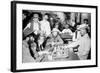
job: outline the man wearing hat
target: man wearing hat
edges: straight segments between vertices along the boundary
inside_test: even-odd
[[[34,14],[31,22],[29,22],[29,24],[25,27],[24,32],[25,37],[26,36],[32,33],[33,31],[36,36],[39,32],[40,31],[40,27],[39,16],[38,14]]]
[[[83,27],[86,27],[88,29],[88,33],[90,30],[90,26],[89,28],[88,20],[86,19],[83,20],[84,23],[80,25],[78,25],[77,30],[74,32],[78,34],[75,34],[75,39],[79,39],[81,36],[79,29]]]
[[[75,47],[79,45],[78,50],[78,52],[76,53],[78,56],[80,60],[86,60],[88,56],[91,46],[91,41],[88,35],[87,30],[87,26],[83,25],[85,26],[82,26],[79,28],[81,36],[78,40],[67,45],[66,48],[74,48]],[[71,49],[70,49],[70,51],[74,51]]]
[[[80,29],[83,28],[87,28],[88,31],[88,26],[86,24],[82,24],[78,26],[76,31],[75,32],[74,34],[73,32],[73,41],[75,41],[79,39],[80,37],[81,39]]]
[[[52,35],[51,33],[50,39],[47,40],[47,45],[50,44],[52,45],[57,44],[63,44],[63,41],[59,35],[59,31],[57,29],[53,29],[52,31]]]

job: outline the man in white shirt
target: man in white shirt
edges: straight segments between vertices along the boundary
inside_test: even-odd
[[[43,17],[43,19],[44,20],[40,21],[41,27],[41,31],[46,34],[44,35],[47,37],[51,34],[51,30],[49,21],[47,21],[48,17],[48,16],[46,13]]]
[[[85,27],[81,27],[80,30],[81,37],[75,42],[73,42],[66,46],[66,48],[73,48],[79,45],[78,50],[78,52],[76,53],[78,56],[80,60],[86,60],[88,56],[91,46],[91,41],[88,35],[86,30],[88,29]],[[72,51],[72,49],[69,50]]]
[[[86,19],[83,20],[84,23],[80,25],[79,24],[76,31],[74,32],[78,34],[75,34],[76,37],[75,38],[76,40],[80,38],[81,36],[79,29],[82,27],[86,27],[88,30],[89,32],[90,29],[88,25],[89,25],[88,22],[88,20]]]
[[[72,35],[72,31],[69,29],[69,25],[65,25],[65,29],[62,30],[62,33],[68,33],[68,34]]]

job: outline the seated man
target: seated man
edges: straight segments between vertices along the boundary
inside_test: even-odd
[[[72,35],[72,31],[69,29],[69,25],[65,25],[65,29],[62,30],[62,33],[64,33]]]
[[[59,24],[55,24],[54,28],[53,29],[53,30],[57,30],[57,31],[60,35],[61,31],[59,29]]]
[[[73,48],[79,45],[78,50],[78,52],[76,53],[78,56],[80,60],[86,60],[88,56],[91,46],[91,41],[88,35],[87,30],[87,26],[81,26],[80,30],[79,28],[81,36],[77,41],[73,42],[66,46],[66,48]],[[70,51],[73,51],[73,49],[70,49]]]
[[[57,29],[53,29],[52,31],[52,35],[51,33],[50,39],[47,40],[47,44],[45,45],[52,45],[50,46],[58,44],[63,44],[63,41],[59,35],[59,31]]]
[[[45,54],[41,55],[39,55],[39,51],[38,53],[36,49],[37,47],[35,41],[34,43],[34,39],[31,35],[29,38],[29,43],[28,41],[29,46],[29,50],[31,55],[34,59],[34,62],[41,62],[47,60],[46,58],[45,60],[46,56]]]
[[[25,40],[23,40],[22,47],[22,61],[23,63],[34,62],[35,60],[32,54],[32,51],[30,47],[29,42],[31,44],[32,43],[32,39],[33,39],[30,35],[28,38],[27,36]],[[30,42],[30,40],[31,40],[31,41]],[[35,46],[34,45],[34,47],[35,47]]]
[[[81,26],[82,27],[86,27],[88,30],[87,34],[89,31],[90,33],[90,28],[88,22],[88,20],[86,19],[83,20],[84,23],[80,25],[77,26],[77,29],[73,35],[74,35],[73,40],[74,41],[78,40],[81,36],[80,31]]]

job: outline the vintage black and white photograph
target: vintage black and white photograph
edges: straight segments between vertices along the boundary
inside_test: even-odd
[[[33,62],[44,62],[61,61],[80,60],[87,60],[91,59],[91,13],[87,13],[73,12],[61,12],[53,11],[31,10],[23,10],[22,16],[23,28],[23,32],[22,55],[22,62],[24,63]]]
[[[28,2],[17,2],[17,1],[12,3],[12,27],[12,66],[12,71],[26,71],[47,70],[60,69],[75,68],[92,67],[96,67],[97,65],[97,7],[95,6],[78,5],[64,4],[48,3]]]

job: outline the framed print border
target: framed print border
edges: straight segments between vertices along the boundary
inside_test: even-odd
[[[63,69],[69,69],[78,68],[82,68],[97,67],[98,65],[98,46],[97,48],[98,44],[98,7],[96,6],[84,5],[80,5],[68,4],[64,4],[50,3],[37,2],[33,2],[21,1],[12,1],[11,4],[11,71],[14,72],[30,71],[38,71],[42,70],[40,71],[44,70],[48,70]],[[95,58],[96,62],[95,60],[96,64],[94,65],[88,65],[82,66],[78,66],[72,67],[74,66],[68,67],[59,67],[45,68],[31,69],[26,69],[18,70],[16,69],[17,63],[16,64],[17,60],[16,55],[17,57],[16,53],[17,55],[17,50],[16,52],[17,48],[16,49],[17,45],[16,41],[18,40],[16,40],[17,36],[16,31],[17,23],[16,25],[17,21],[16,12],[17,10],[16,5],[18,4],[28,4],[33,5],[31,4],[37,5],[41,5],[56,6],[60,6],[67,7],[65,6],[70,7],[76,7],[87,8],[91,8],[96,9],[96,24],[95,22],[96,26],[96,31],[95,29],[96,33],[95,35],[96,35],[95,41],[96,39],[96,44],[95,42],[96,46],[96,60]]]

